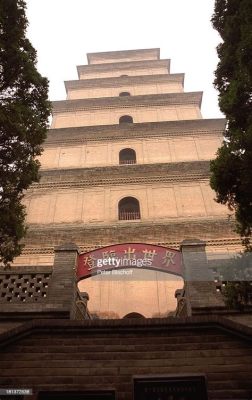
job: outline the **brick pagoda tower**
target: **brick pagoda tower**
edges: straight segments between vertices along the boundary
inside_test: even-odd
[[[66,81],[67,100],[53,102],[53,119],[41,160],[41,180],[27,191],[25,199],[29,229],[23,254],[15,262],[15,266],[34,266],[49,267],[53,265],[54,246],[68,242],[75,242],[82,252],[111,244],[133,242],[157,244],[178,249],[184,239],[197,238],[206,241],[209,258],[216,258],[240,250],[240,240],[234,234],[225,207],[214,202],[214,194],[209,185],[209,164],[221,142],[225,119],[202,119],[200,109],[202,92],[185,93],[183,89],[184,74],[170,74],[170,61],[160,59],[159,49],[147,49],[88,54],[88,65],[78,66],[79,80]],[[161,276],[148,271],[135,282],[101,282],[97,280],[81,283],[81,288],[90,294],[90,308],[101,316],[121,317],[131,311],[141,312],[146,316],[163,316],[174,308],[174,289],[182,287],[182,281],[163,281]]]

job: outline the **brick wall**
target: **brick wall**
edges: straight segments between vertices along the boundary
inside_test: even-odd
[[[252,394],[252,348],[247,335],[249,328],[243,328],[232,322],[223,321],[218,317],[198,317],[178,320],[174,318],[159,320],[128,320],[76,322],[64,321],[37,321],[29,324],[28,328],[17,328],[15,333],[21,335],[16,341],[5,345],[1,350],[0,383],[1,387],[32,387],[35,391],[42,390],[96,390],[115,389],[118,400],[132,399],[133,386],[132,377],[136,375],[158,375],[202,373],[206,375],[209,394],[209,399],[249,399]],[[10,340],[12,335],[2,334],[0,338]],[[244,337],[239,337],[242,332]]]

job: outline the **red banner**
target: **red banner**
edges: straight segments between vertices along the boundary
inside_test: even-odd
[[[84,279],[94,275],[104,274],[108,271],[112,271],[133,268],[151,269],[182,276],[182,270],[181,253],[177,250],[172,249],[160,246],[138,243],[123,243],[125,244],[120,244],[103,247],[87,253],[80,254],[78,259],[77,274],[78,280]]]

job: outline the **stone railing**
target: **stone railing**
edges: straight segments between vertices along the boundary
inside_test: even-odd
[[[47,296],[50,283],[52,275],[52,269],[47,267],[22,267],[22,268],[7,270],[0,270],[0,304],[9,304],[13,303],[17,304],[24,303],[34,303],[45,302]]]
[[[120,212],[119,213],[119,220],[135,220],[140,219],[140,212],[138,211],[127,212],[122,211]]]
[[[87,308],[88,295],[84,293],[80,293],[76,284],[75,270],[78,251],[77,246],[72,244],[66,244],[55,248],[54,264],[51,266],[33,266],[11,267],[11,269],[0,269],[0,319],[14,319],[24,320],[38,318],[88,319],[92,319]]]
[[[119,164],[121,165],[125,165],[136,164],[136,160],[132,159],[127,159],[129,160],[120,160]]]

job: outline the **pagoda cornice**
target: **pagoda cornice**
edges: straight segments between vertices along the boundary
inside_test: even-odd
[[[40,189],[44,190],[92,187],[112,185],[118,185],[133,184],[137,185],[141,184],[151,184],[159,182],[163,183],[201,181],[208,181],[209,177],[209,161],[193,161],[189,162],[160,163],[150,164],[143,164],[125,165],[107,166],[88,168],[54,169],[40,171],[41,178],[39,183],[35,183],[28,188],[27,195]]]
[[[179,82],[184,84],[184,76],[183,72],[178,74],[165,74],[149,75],[118,77],[100,78],[75,80],[65,81],[65,87],[67,91],[70,89],[77,89],[99,87],[118,87],[128,85],[132,86],[139,84],[153,84],[175,82]]]
[[[128,221],[115,221],[107,223],[101,223],[83,224],[83,222],[50,224],[29,224],[29,228],[26,236],[26,246],[23,251],[23,254],[49,254],[54,252],[54,246],[68,241],[71,235],[71,240],[78,244],[82,252],[87,252],[107,245],[116,244],[119,242],[127,242],[129,237],[134,237],[137,228],[137,241],[146,243],[162,245],[168,247],[179,248],[184,237],[198,237],[199,233],[211,252],[211,247],[237,246],[241,246],[241,240],[239,236],[234,233],[235,223],[232,218],[225,216],[199,216],[194,217],[166,218],[162,220],[157,219]],[[41,247],[42,242],[47,246]]]
[[[113,60],[118,58],[119,59],[137,56],[144,57],[152,57],[152,59],[160,59],[160,48],[148,48],[146,49],[141,49],[125,50],[115,51],[101,52],[97,52],[87,53],[87,57],[88,63],[94,65],[96,60],[98,59],[103,61],[106,60]]]
[[[202,96],[203,92],[188,92],[186,93],[177,93],[159,94],[147,95],[115,97],[109,97],[99,98],[56,101],[52,102],[53,106],[53,113],[71,112],[85,110],[125,108],[140,107],[165,106],[185,105],[194,105],[201,106]]]
[[[170,59],[163,59],[161,60],[149,60],[135,61],[119,62],[107,63],[103,64],[81,65],[77,66],[77,71],[79,76],[84,73],[89,72],[96,72],[109,71],[131,69],[136,70],[134,69],[151,68],[160,68],[164,67],[167,68],[167,72],[169,73],[170,69]]]
[[[189,120],[167,121],[129,124],[126,126],[122,124],[110,125],[86,126],[81,127],[61,128],[50,129],[48,132],[45,146],[55,145],[56,143],[65,144],[70,144],[83,143],[91,141],[116,141],[119,139],[131,139],[149,137],[166,137],[208,135],[222,136],[226,123],[226,119],[198,119],[194,120]]]
[[[88,252],[107,245],[111,245],[111,242],[101,242],[98,238],[103,232],[105,238],[107,232],[117,234],[125,229],[125,235],[128,230],[128,235],[133,234],[136,224],[141,235],[154,229],[153,220],[147,221],[145,220],[140,222],[135,220],[134,222],[130,221],[121,221],[117,223],[98,225],[93,223],[89,225],[81,223],[39,224],[29,224],[29,229],[26,236],[26,245],[22,251],[22,255],[39,254],[54,254],[55,238],[59,244],[59,239],[66,243],[69,236],[69,230],[73,234],[79,247],[81,252]],[[241,240],[239,236],[234,234],[235,223],[232,219],[225,216],[214,217],[180,218],[175,220],[167,218],[165,221],[155,220],[155,230],[157,234],[151,241],[143,239],[145,243],[180,249],[181,240],[172,236],[175,226],[177,231],[184,232],[188,225],[195,228],[200,227],[201,231],[205,233],[204,240],[208,248],[220,246],[237,246],[241,245]],[[214,226],[215,238],[206,237],[207,229]],[[49,266],[37,266],[38,270],[42,272],[48,272]],[[95,245],[85,240],[89,235],[94,239],[98,239]],[[47,237],[46,246],[41,247],[41,237]],[[28,270],[35,267],[26,266]],[[113,244],[117,244],[116,236]],[[167,235],[170,230],[170,237]]]

